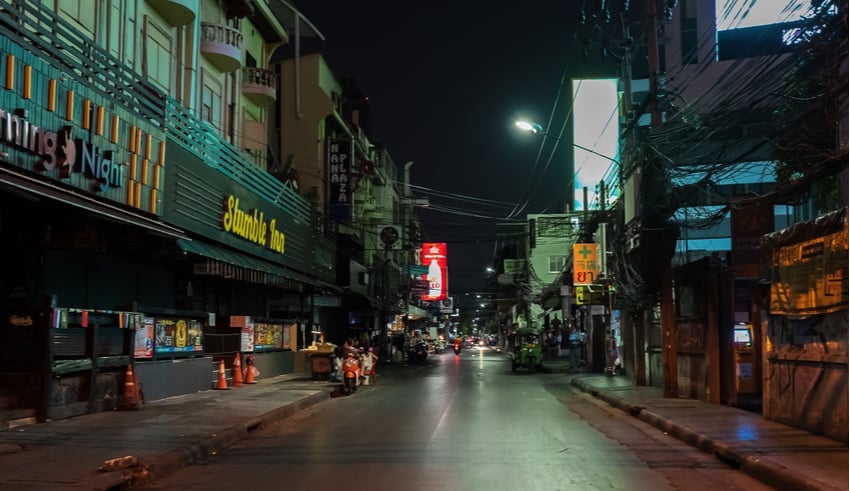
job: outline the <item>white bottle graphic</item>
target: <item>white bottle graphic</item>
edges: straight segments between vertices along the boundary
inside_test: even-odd
[[[429,286],[429,296],[434,297],[439,297],[442,292],[442,271],[436,259],[432,259],[428,269],[427,279]]]

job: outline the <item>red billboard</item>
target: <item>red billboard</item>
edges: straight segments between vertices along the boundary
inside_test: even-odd
[[[428,267],[428,273],[421,278],[428,281],[428,291],[421,297],[423,301],[437,301],[447,298],[447,278],[446,243],[423,243],[422,248],[421,257],[422,265]]]

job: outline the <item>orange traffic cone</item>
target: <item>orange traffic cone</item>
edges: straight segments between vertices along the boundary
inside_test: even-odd
[[[237,352],[234,359],[233,366],[232,387],[243,387],[243,376],[241,367],[240,354],[241,353]]]
[[[245,384],[256,384],[255,375],[255,369],[253,365],[253,356],[246,358],[246,369]]]
[[[221,360],[219,365],[218,378],[218,382],[215,388],[217,390],[226,390],[230,388],[227,385],[225,370],[225,365],[223,360]]]
[[[125,375],[124,391],[122,395],[120,404],[119,405],[119,409],[126,410],[134,410],[139,409],[139,404],[137,387],[135,383],[135,377],[133,372],[132,365],[128,365]]]
[[[144,398],[144,394],[142,389],[142,385],[138,381],[137,373],[133,370],[133,380],[135,388],[135,394],[137,401],[141,404],[145,402]]]

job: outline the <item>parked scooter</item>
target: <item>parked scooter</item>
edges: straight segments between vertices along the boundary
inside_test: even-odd
[[[425,363],[428,355],[427,343],[424,341],[420,341],[409,347],[408,358],[410,363]]]
[[[357,377],[359,369],[359,361],[355,355],[351,352],[348,352],[342,362],[343,388],[343,393],[350,394],[356,391],[357,381]]]

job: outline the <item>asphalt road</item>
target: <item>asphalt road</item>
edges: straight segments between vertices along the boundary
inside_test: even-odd
[[[197,490],[389,490],[631,490],[766,490],[770,488],[648,425],[570,387],[556,374],[513,372],[505,355],[488,349],[465,349],[459,358],[451,352],[431,357],[425,366],[392,367],[379,372],[379,385],[360,388],[353,396],[329,399],[272,427],[254,431],[250,437],[199,464],[184,469],[160,482],[148,484],[147,488]]]

